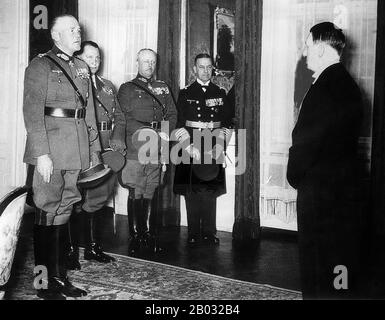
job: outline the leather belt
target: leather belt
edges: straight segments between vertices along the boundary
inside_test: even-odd
[[[99,131],[107,131],[112,130],[112,123],[109,121],[100,121],[102,122],[98,122],[97,125]]]
[[[86,109],[82,108],[74,109],[68,109],[49,107],[45,107],[44,112],[45,115],[48,116],[60,118],[67,118],[84,119],[86,116]]]
[[[149,122],[137,121],[145,125],[146,126],[148,126],[155,130],[160,130],[161,128],[161,122],[159,121],[155,121]]]
[[[186,120],[185,126],[194,128],[203,129],[212,129],[219,128],[221,127],[221,123],[220,121],[216,122],[210,122],[192,121]]]

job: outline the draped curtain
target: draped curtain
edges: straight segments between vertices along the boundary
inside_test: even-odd
[[[181,25],[181,0],[159,0],[158,41],[157,49],[158,57],[158,78],[166,82],[170,87],[175,100],[179,92],[179,86],[180,70],[179,66]],[[162,221],[163,225],[180,225],[180,196],[173,194],[173,183],[175,170],[175,166],[170,164],[166,173],[163,187],[160,190],[160,198],[157,202],[157,194],[154,200],[162,213]]]
[[[246,130],[246,142],[238,139],[236,153],[239,161],[244,155],[246,162],[246,169],[245,173],[236,176],[235,191],[235,220],[233,228],[233,236],[234,240],[239,241],[258,240],[260,236],[259,197],[259,187],[260,175],[259,171],[260,163],[259,155],[260,149],[260,87],[262,32],[262,0],[236,0],[235,29],[235,86],[237,129],[242,129]],[[243,147],[247,145],[247,149]]]
[[[371,242],[369,248],[369,252],[370,259],[368,263],[371,280],[368,284],[372,294],[376,298],[385,298],[385,213],[385,117],[385,22],[385,1],[378,1],[377,16],[377,35],[375,88],[374,95],[373,124],[373,137],[372,152],[371,175],[371,192],[370,203],[371,223],[370,227],[371,235]]]

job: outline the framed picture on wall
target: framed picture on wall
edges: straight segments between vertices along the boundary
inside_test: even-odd
[[[214,78],[214,82],[223,87],[228,91],[232,87],[234,78],[234,65],[235,59],[234,54],[235,12],[228,9],[216,7],[214,11],[213,36],[213,56],[215,61],[216,73]]]

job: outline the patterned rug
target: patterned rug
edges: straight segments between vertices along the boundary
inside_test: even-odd
[[[104,264],[83,260],[81,260],[82,269],[78,271],[70,271],[69,275],[72,283],[88,291],[88,295],[77,300],[298,300],[302,298],[299,292],[258,284],[230,279],[182,268],[120,255],[112,254],[116,259],[116,263]],[[23,268],[18,267],[13,275],[14,279],[12,286],[8,291],[5,298],[11,300],[39,300],[32,286],[33,280],[33,259],[31,251],[25,258]]]

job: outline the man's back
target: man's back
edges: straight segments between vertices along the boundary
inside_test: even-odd
[[[358,139],[363,110],[360,91],[356,83],[341,64],[334,64],[325,70],[311,87],[304,99],[298,120],[292,135],[293,145],[290,149],[287,175],[289,183],[297,189],[304,178],[312,180],[325,181],[330,177],[349,175],[355,164]]]

